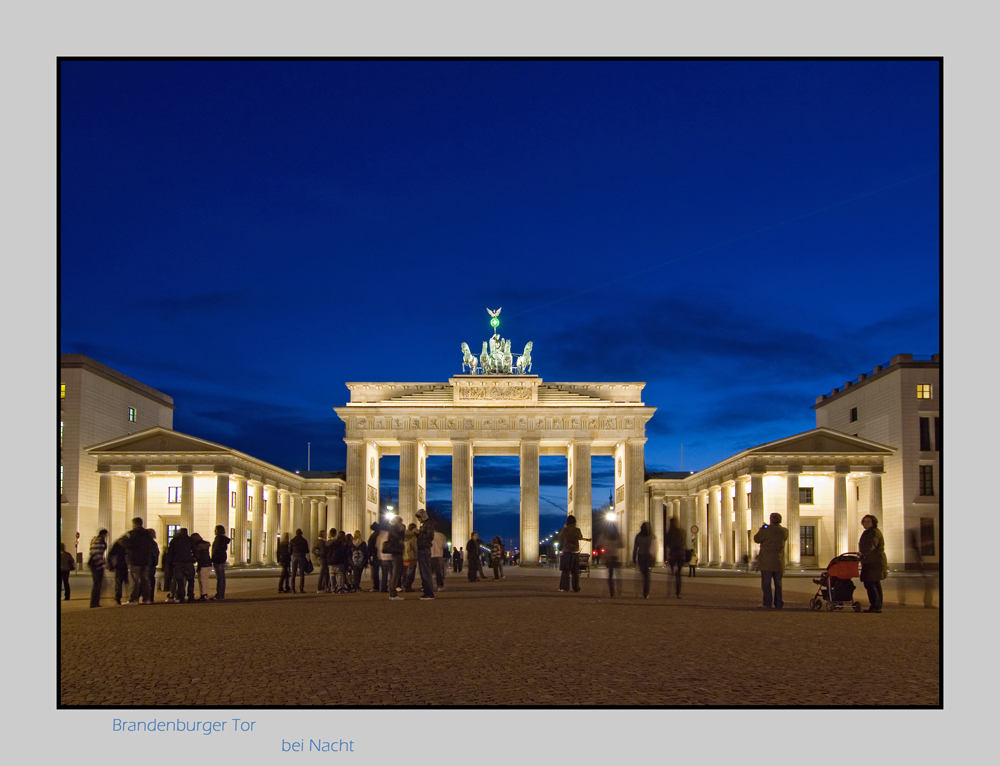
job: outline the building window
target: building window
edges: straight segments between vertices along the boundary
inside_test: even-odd
[[[267,513],[267,500],[266,498],[262,498],[262,507],[261,512],[265,514]]]
[[[63,399],[66,397],[66,384],[62,383],[64,384],[60,384],[60,398]]]
[[[167,525],[167,544],[168,546],[174,536],[178,531],[181,527],[178,525]]]
[[[919,433],[920,451],[931,451],[930,434],[930,417],[919,417]]]
[[[850,422],[856,422],[858,418],[857,412],[857,408],[855,407],[850,409]]]
[[[815,556],[815,526],[800,526],[800,556]]]
[[[252,495],[248,495],[247,498],[247,508],[248,512],[253,510],[252,506],[252,502],[253,498]]]
[[[921,465],[919,468],[919,494],[922,496],[934,496],[933,475],[933,466],[927,465]]]
[[[932,399],[932,388],[931,384],[917,384],[917,399]]]
[[[934,518],[920,518],[920,552],[921,556],[935,556],[934,533]]]
[[[935,440],[935,451],[941,452],[942,447],[942,437],[941,420],[938,416],[934,418]]]
[[[181,487],[177,486],[168,487],[168,503],[181,503]]]
[[[232,508],[236,508],[236,492],[234,491],[232,492],[231,493],[231,506]]]
[[[63,442],[64,425],[63,421],[60,421],[60,449],[62,448]]]
[[[128,418],[130,422],[136,422],[136,408],[128,408]]]
[[[814,488],[810,487],[799,487],[799,505],[810,505],[814,504]]]
[[[235,528],[230,528],[230,543],[229,550],[231,554],[235,554]]]
[[[60,495],[64,494],[63,493],[63,481],[64,469],[63,465],[60,465]]]

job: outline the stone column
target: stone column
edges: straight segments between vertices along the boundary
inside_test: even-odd
[[[181,512],[180,517],[181,527],[189,529],[189,534],[195,532],[194,523],[194,502],[195,498],[194,481],[195,476],[191,466],[182,466],[178,468],[181,475]],[[212,539],[213,535],[207,538]],[[205,537],[204,532],[201,536]]]
[[[107,468],[98,468],[99,478],[98,530],[103,528],[108,530],[108,549],[112,545],[115,539],[112,528],[112,501],[113,477]],[[85,553],[89,558],[89,550]]]
[[[328,522],[329,513],[328,512],[328,506],[325,496],[322,498],[317,498],[318,517],[317,524],[317,532],[316,536],[318,537],[319,531],[326,531],[329,529]],[[363,526],[359,529],[363,534],[367,528]]]
[[[655,564],[662,564],[664,559],[664,547],[665,533],[663,521],[663,514],[664,494],[662,490],[657,490],[652,493],[650,504],[651,529],[657,540],[655,559]],[[634,535],[628,538],[623,537],[623,543],[626,550],[625,558],[631,561],[631,550],[635,537]]]
[[[799,567],[801,562],[800,514],[799,497],[799,476],[801,472],[801,466],[789,466],[786,481],[786,503],[787,517],[786,522],[789,532],[789,547],[788,564],[795,567]]]
[[[883,512],[882,478],[883,468],[877,467],[872,469],[870,480],[869,503],[869,513],[877,518],[880,528],[884,521]]]
[[[247,478],[236,473],[234,477],[236,482],[236,502],[234,532],[234,565],[244,565],[248,563],[246,546],[248,525],[247,512]]]
[[[722,568],[732,568],[736,562],[734,541],[733,502],[733,490],[735,486],[735,481],[725,481],[721,486],[721,521],[720,526],[722,537],[723,563]]]
[[[311,497],[307,499],[303,498],[304,503],[308,502],[308,529],[304,531],[306,537],[310,544],[310,550],[318,535],[319,528],[318,523],[318,502],[316,498]]]
[[[415,440],[399,440],[400,451],[399,464],[399,514],[402,518],[405,526],[417,520],[415,515],[418,505],[418,490],[417,486],[418,458],[417,444]]]
[[[342,512],[341,524],[337,526],[338,530],[349,525],[356,525],[365,515],[366,470],[365,461],[366,446],[363,440],[357,439],[345,439],[347,446],[346,479],[346,489]],[[294,535],[294,528],[289,531]]]
[[[521,561],[533,566],[537,563],[539,554],[539,441],[535,439],[522,439],[520,443],[520,541]]]
[[[834,480],[834,536],[836,549],[832,555],[839,555],[850,550],[848,546],[847,511],[847,476],[848,470],[842,466],[836,466]]]
[[[328,532],[330,528],[335,528],[339,531],[342,527],[341,520],[342,522],[341,496],[338,494],[326,495],[327,503],[327,509],[326,528]]]
[[[306,532],[303,516],[303,508],[304,498],[293,493],[290,497],[291,509],[291,525],[289,530],[290,538],[295,536],[297,530],[302,530],[304,536]]]
[[[575,440],[574,445],[574,478],[573,482],[574,490],[574,514],[577,521],[577,525],[585,538],[593,538],[591,486],[591,454],[592,442],[588,440]]]
[[[293,520],[292,496],[289,491],[285,489],[280,489],[279,494],[281,507],[279,523],[279,534],[283,537],[286,533],[290,538],[294,535]]]
[[[721,533],[720,526],[719,489],[716,485],[708,489],[708,516],[707,520],[709,557],[708,566],[713,567],[720,566],[722,559],[720,548]]]
[[[265,541],[263,562],[270,566],[276,565],[276,560],[275,555],[278,524],[278,492],[276,486],[270,485],[267,488],[266,523]]]
[[[643,522],[647,521],[646,510],[644,446],[646,439],[642,438],[633,438],[626,441],[626,452],[627,486],[626,497],[628,526],[627,531],[623,530],[623,540],[633,540],[638,533]],[[662,548],[663,536],[658,538]],[[662,512],[657,515],[662,516]]]
[[[746,477],[737,477],[735,485],[735,520],[736,542],[734,555],[736,567],[749,566],[744,561],[750,562],[750,554],[747,536],[747,518]]]
[[[215,526],[222,526],[228,536],[230,512],[230,475],[228,471],[217,469],[216,470],[217,482],[215,518]]]
[[[464,547],[471,535],[471,526],[472,493],[470,487],[470,482],[473,466],[471,441],[465,440],[452,440],[452,543],[455,548]],[[526,560],[523,555],[523,539],[522,542],[522,561]]]
[[[751,532],[755,533],[763,524],[764,513],[763,472],[751,472],[750,481],[751,481],[750,496]],[[756,561],[757,555],[760,547],[755,545],[752,548],[752,561]]]
[[[860,527],[858,513],[858,482],[856,478],[849,478],[847,485],[847,526],[849,539],[853,539],[853,535]]]
[[[252,505],[251,544],[251,564],[258,565],[263,565],[263,553],[262,549],[264,538],[264,501],[263,484],[258,481],[251,482],[253,493]]]
[[[698,556],[699,562],[702,567],[707,567],[709,563],[708,541],[709,537],[708,530],[708,490],[700,490],[695,497],[695,525],[700,529],[697,534],[698,550]]]
[[[134,478],[130,476],[127,480],[126,485],[126,504],[125,517],[128,523],[127,526],[131,530],[131,520],[135,518],[134,507]]]
[[[134,478],[133,518],[141,518],[144,526],[146,525],[147,507],[147,474],[145,473],[144,466],[133,466],[132,471]],[[126,528],[131,530],[131,519],[126,519]]]

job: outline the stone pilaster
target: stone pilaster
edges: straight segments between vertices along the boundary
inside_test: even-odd
[[[735,489],[735,529],[736,533],[735,562],[738,567],[749,566],[743,562],[750,562],[750,548],[747,533],[748,524],[747,511],[746,484],[748,480],[746,477],[737,477]]]
[[[721,534],[720,527],[719,487],[713,486],[708,489],[708,510],[707,519],[709,558],[708,565],[712,567],[718,567],[722,562],[720,547]]]
[[[113,533],[119,530],[112,530],[112,502],[113,476],[108,470],[99,468],[99,482],[98,521],[98,529],[108,529],[108,547],[110,548],[116,538]]]
[[[870,480],[869,503],[869,514],[875,516],[881,526],[884,521],[883,514],[882,472],[881,468],[872,469]]]
[[[222,526],[228,536],[230,514],[230,474],[228,471],[216,469],[216,493],[215,526]]]
[[[339,531],[342,527],[341,523],[342,519],[341,496],[338,494],[326,495],[327,505],[327,515],[325,528],[328,532],[330,528],[334,528]],[[362,528],[364,534],[367,531]]]
[[[399,440],[400,453],[399,460],[399,513],[405,526],[416,521],[416,511],[418,507],[418,449],[416,440]]]
[[[295,537],[297,530],[302,530],[304,536],[307,531],[306,527],[308,526],[303,517],[304,515],[304,498],[294,493],[290,496],[292,524],[289,529],[290,537]]]
[[[755,533],[763,524],[764,515],[763,472],[752,472],[750,480],[751,484],[750,491],[751,532]],[[755,545],[752,548],[752,560],[756,560],[759,549],[759,546]]]
[[[789,530],[788,565],[796,567],[801,565],[800,513],[799,498],[799,476],[801,472],[801,466],[789,466],[786,481],[786,509],[787,515],[786,524]]]
[[[305,535],[310,544],[310,549],[318,536],[319,528],[318,499],[311,497],[307,499],[305,497],[302,502],[308,502],[308,528],[305,532]]]
[[[251,531],[251,563],[255,565],[263,565],[264,521],[264,485],[258,481],[251,482],[252,492],[251,512],[252,516]]]
[[[144,466],[132,466],[132,472],[134,477],[133,518],[141,518],[144,526],[146,525],[147,507],[147,474],[145,473]],[[126,520],[126,528],[131,529],[132,523],[130,518]]]
[[[665,538],[663,506],[664,502],[664,495],[662,491],[656,491],[651,494],[649,512],[652,531],[657,541],[655,556],[655,563],[660,564],[664,562],[664,548],[663,543]],[[635,539],[634,535],[627,539],[623,537],[623,543],[626,550],[626,558],[631,562],[631,548]]]
[[[281,507],[279,521],[279,535],[283,538],[287,534],[289,539],[294,535],[293,518],[292,497],[290,492],[282,488],[279,492],[280,503]]]
[[[539,440],[522,439],[520,443],[520,549],[522,562],[535,566],[539,555]]]
[[[847,469],[839,466],[835,468],[834,481],[834,530],[835,550],[832,555],[838,555],[853,549],[848,547],[849,541],[847,522]]]
[[[194,525],[194,503],[195,497],[194,480],[195,476],[191,466],[182,466],[178,469],[181,475],[181,503],[180,526],[189,529],[189,534],[198,531],[205,537],[205,533],[200,530],[195,530]],[[211,540],[213,536],[209,535],[207,539]]]
[[[278,491],[274,485],[266,486],[267,494],[265,514],[266,522],[265,541],[263,555],[263,560],[265,564],[272,566],[276,564],[275,554],[278,525]]]
[[[849,478],[847,485],[847,522],[848,536],[849,540],[853,538],[853,533],[860,528],[860,522],[858,514],[858,482],[856,478]]]
[[[709,494],[708,490],[700,490],[696,496],[695,517],[695,524],[699,529],[697,534],[698,550],[698,556],[701,566],[705,567],[709,565],[709,548],[708,544],[709,536],[708,516]]]
[[[464,440],[452,440],[452,543],[455,548],[464,547],[471,535],[472,496],[471,481],[473,466],[472,446],[470,441]]]
[[[247,479],[237,474],[235,478],[236,488],[236,502],[234,531],[234,564],[241,565],[247,564],[247,531],[248,527],[247,510]]]
[[[627,489],[626,503],[628,527],[622,530],[623,541],[633,541],[644,522],[648,521],[645,488],[644,438],[627,439],[626,447]],[[663,537],[659,538],[661,550]]]
[[[366,479],[368,473],[365,463],[366,446],[363,440],[357,439],[345,439],[347,446],[346,479],[346,489],[342,512],[341,524],[336,528],[340,529],[350,525],[356,525],[365,517],[366,489]],[[294,535],[294,527],[288,531]]]
[[[574,457],[573,461],[574,477],[573,483],[574,489],[574,514],[578,527],[586,538],[593,538],[591,483],[591,456],[592,442],[588,440],[575,440],[574,445]]]
[[[735,557],[733,511],[733,493],[735,482],[726,480],[721,486],[721,516],[720,527],[722,538],[722,545],[723,555],[722,568],[732,568],[736,561]]]

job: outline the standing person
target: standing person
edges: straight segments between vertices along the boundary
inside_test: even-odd
[[[155,602],[156,582],[156,574],[160,556],[160,551],[156,539],[156,533],[153,528],[148,529],[151,542],[150,554],[148,568],[148,574],[150,586],[150,603]]]
[[[617,524],[612,522],[607,524],[599,540],[598,546],[601,551],[601,555],[608,572],[608,582],[610,597],[614,597],[621,594],[621,567],[620,550],[623,546],[621,536]]]
[[[72,554],[66,551],[64,543],[60,543],[59,564],[59,594],[65,593],[65,601],[70,600],[70,572],[75,569],[75,563]]]
[[[676,598],[680,598],[682,570],[686,562],[687,554],[686,547],[686,539],[683,531],[680,527],[676,517],[670,517],[669,526],[666,536],[666,542],[668,561],[671,571],[675,579],[675,590]]]
[[[861,523],[865,530],[860,537],[858,547],[862,560],[860,578],[866,589],[870,605],[865,611],[869,613],[881,613],[883,604],[883,595],[881,581],[888,576],[888,567],[885,549],[884,537],[878,527],[878,521],[876,517],[870,514],[863,517]]]
[[[101,529],[95,537],[90,541],[88,564],[92,577],[92,586],[90,608],[100,607],[100,597],[106,564],[105,555],[107,548],[107,540],[108,530]]]
[[[404,591],[409,592],[413,591],[412,585],[415,580],[417,565],[417,528],[415,523],[410,523],[407,528],[404,535]]]
[[[445,578],[446,564],[445,562],[448,558],[445,548],[446,544],[446,537],[441,531],[435,531],[431,549],[431,559],[432,569],[436,580],[437,590],[442,591],[445,587]]]
[[[698,560],[697,550],[693,547],[690,551],[690,555],[687,560],[689,570],[688,575],[690,577],[695,577]]]
[[[138,604],[141,596],[142,603],[146,604],[152,602],[148,568],[152,541],[147,530],[143,527],[143,521],[139,516],[132,520],[133,528],[124,539],[130,578],[132,582],[132,589],[129,598],[129,604]]]
[[[350,565],[352,569],[354,588],[355,592],[360,592],[363,573],[368,561],[368,553],[367,544],[361,535],[360,530],[356,530],[353,536],[350,552]]]
[[[291,586],[290,567],[291,557],[289,539],[289,534],[285,532],[278,543],[276,549],[276,561],[281,567],[278,588],[278,593],[287,593],[291,592]]]
[[[328,585],[331,593],[343,593],[345,586],[341,565],[343,557],[344,537],[343,532],[338,532],[335,528],[331,528],[328,537],[326,552],[328,566],[330,571]]]
[[[392,567],[388,585],[389,589],[390,600],[403,600],[403,597],[398,595],[398,590],[403,571],[403,561],[405,541],[405,529],[401,518],[397,514],[391,521],[387,533],[387,538],[383,549],[391,558]]]
[[[195,556],[197,569],[196,574],[198,582],[199,598],[200,603],[208,601],[209,579],[212,566],[210,549],[212,544],[202,538],[198,532],[191,535],[191,540],[195,550]]]
[[[453,572],[457,573],[461,573],[462,551],[462,547],[453,548],[452,560]]]
[[[389,581],[392,573],[393,561],[391,554],[387,551],[386,547],[389,536],[389,525],[383,523],[376,538],[376,548],[379,553],[379,559],[381,582],[379,592],[384,593],[389,593]]]
[[[298,591],[300,594],[304,593],[305,573],[305,568],[306,560],[309,554],[309,543],[304,537],[301,529],[296,529],[296,532],[290,543],[292,574],[292,592],[296,594],[295,584],[295,580],[298,575],[299,581],[299,587]]]
[[[643,592],[643,598],[648,600],[649,596],[651,575],[650,574],[654,561],[654,555],[655,537],[651,534],[649,522],[642,522],[639,533],[635,536],[631,558],[632,562],[638,566],[641,572]]]
[[[174,591],[173,587],[174,583],[173,577],[172,556],[168,543],[167,547],[164,548],[161,556],[162,564],[163,589],[167,594],[166,603],[174,603]]]
[[[502,579],[503,575],[502,571],[505,552],[502,540],[499,536],[495,536],[492,540],[491,545],[490,557],[494,575],[494,580],[498,580]]]
[[[421,523],[416,537],[417,551],[417,564],[419,568],[422,591],[421,600],[434,600],[434,579],[432,571],[432,553],[431,549],[434,541],[435,529],[434,523],[425,509],[417,509],[416,516]]]
[[[216,593],[212,600],[225,600],[226,582],[225,569],[228,556],[228,547],[231,541],[225,533],[225,527],[218,524],[215,528],[215,535],[211,549],[211,559],[216,578]]]
[[[561,564],[560,592],[567,592],[571,586],[574,593],[579,591],[579,545],[581,541],[591,541],[591,538],[584,538],[576,523],[575,515],[569,515],[564,526],[558,534],[560,544],[563,551]]]
[[[354,541],[353,533],[344,534],[342,562],[342,569],[345,585],[345,592],[350,593],[355,591],[353,574],[352,557]]]
[[[174,580],[174,597],[175,603],[184,603],[186,594],[190,592],[189,582],[193,589],[193,583],[195,571],[195,549],[187,529],[181,527],[171,540],[169,547]]]
[[[478,577],[481,576],[479,540],[478,532],[473,531],[469,540],[466,545],[467,550],[466,554],[468,569],[468,578],[470,582],[476,582]]]
[[[314,567],[319,571],[317,590],[318,593],[329,592],[329,574],[327,554],[326,530],[320,530],[312,550]]]
[[[380,578],[381,570],[380,561],[381,557],[379,548],[377,544],[377,538],[381,530],[379,522],[373,522],[370,526],[371,533],[367,541],[367,549],[372,580],[372,587],[369,592],[378,592],[380,589]]]
[[[760,573],[763,598],[762,608],[772,608],[772,581],[774,585],[773,607],[777,609],[783,609],[782,588],[782,578],[785,560],[785,544],[788,538],[788,530],[781,526],[782,516],[778,513],[770,513],[770,523],[761,527],[754,536],[753,541],[760,544],[757,562]]]
[[[116,605],[122,605],[122,596],[123,586],[127,585],[128,579],[128,567],[124,542],[124,535],[113,543],[108,553],[108,564],[114,571],[115,582],[114,583],[114,597]]]

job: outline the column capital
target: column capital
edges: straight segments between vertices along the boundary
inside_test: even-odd
[[[135,475],[141,475],[146,473],[146,465],[132,465],[130,468],[131,473]]]
[[[368,440],[352,437],[345,437],[343,441],[349,446],[353,446],[364,445]]]
[[[105,465],[99,465],[96,470],[97,473],[103,476],[106,475],[111,475],[114,473],[109,466]]]
[[[641,445],[645,444],[649,440],[645,437],[629,437],[623,441],[628,445]]]
[[[569,445],[581,444],[592,445],[594,440],[591,438],[579,437],[581,438],[574,438],[569,440]]]
[[[531,436],[520,437],[519,440],[520,443],[540,443],[540,436],[533,435]]]
[[[884,474],[884,466],[871,466],[869,469],[869,473],[872,475],[878,475],[880,476]]]
[[[840,465],[835,465],[834,472],[838,477],[842,475],[846,476],[852,472],[850,466]]]
[[[797,465],[791,465],[787,466],[786,473],[791,474],[801,474],[803,470],[802,465],[801,464]]]
[[[262,479],[255,477],[247,478],[247,485],[253,487],[264,486],[264,482]]]
[[[231,468],[228,466],[213,466],[213,472],[218,475],[223,476],[232,476]]]

